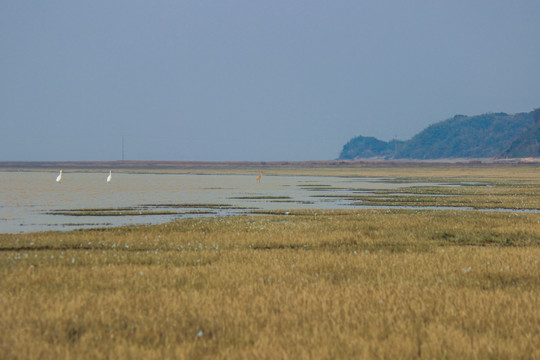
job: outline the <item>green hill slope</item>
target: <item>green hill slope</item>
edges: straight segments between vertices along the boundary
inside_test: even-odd
[[[468,116],[458,115],[450,119],[431,125],[409,140],[403,142],[397,141],[386,142],[373,138],[368,138],[361,136],[353,138],[344,146],[339,159],[353,159],[379,157],[399,159],[399,158],[418,159],[463,158],[478,158],[510,156],[520,153],[520,157],[529,157],[538,155],[538,135],[540,131],[540,119],[533,122],[533,112],[510,115],[505,113],[493,113],[474,116]],[[540,109],[536,114],[540,117]]]
[[[538,109],[533,112],[533,123],[519,136],[518,136],[502,154],[503,157],[515,158],[532,157],[540,157],[540,109]]]

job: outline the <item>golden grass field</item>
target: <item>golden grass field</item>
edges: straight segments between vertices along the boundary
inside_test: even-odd
[[[161,225],[77,231],[0,235],[0,359],[237,359],[323,359],[420,358],[477,359],[540,358],[540,213],[395,209],[390,201],[388,209],[290,211],[288,215],[276,215],[191,219]],[[472,167],[384,168],[358,169],[357,175],[456,181],[485,181],[493,187],[461,187],[463,199],[506,207],[540,209],[540,167],[531,166],[499,167]],[[330,175],[333,169],[317,170]],[[392,198],[399,203],[399,193]]]

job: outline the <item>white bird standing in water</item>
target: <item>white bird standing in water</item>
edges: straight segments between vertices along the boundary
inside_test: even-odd
[[[112,170],[110,170],[109,174],[106,180],[108,184],[111,180],[112,178]]]
[[[59,183],[61,182],[62,178],[62,170],[60,170],[60,172],[56,179],[56,182]]]

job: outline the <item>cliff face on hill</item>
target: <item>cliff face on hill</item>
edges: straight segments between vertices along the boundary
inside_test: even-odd
[[[385,142],[371,137],[358,136],[352,139],[344,146],[339,159],[383,158],[390,159],[431,159],[454,158],[483,158],[506,157],[535,157],[540,156],[540,109],[527,113],[520,113],[512,115],[504,113],[493,113],[474,116],[457,115],[450,119],[431,125],[409,140]]]

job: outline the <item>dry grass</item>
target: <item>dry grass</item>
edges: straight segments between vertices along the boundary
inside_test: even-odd
[[[379,211],[300,212],[287,216],[193,219],[165,225],[107,230],[1,236],[0,271],[0,328],[4,330],[0,342],[0,358],[446,358],[540,358],[539,344],[540,300],[540,215],[433,211]]]
[[[470,358],[477,359],[540,358],[540,245],[540,213],[516,213],[428,210],[388,210],[314,211],[292,211],[287,215],[192,219],[162,225],[95,230],[8,235],[0,235],[0,359],[40,358],[185,359],[276,358],[357,358]],[[406,169],[407,178],[453,181],[487,181],[497,185],[492,193],[484,188],[485,196],[512,196],[536,204],[537,167],[511,169],[465,168],[457,174],[442,168]],[[404,169],[374,169],[368,176],[386,176]],[[463,188],[466,196],[477,196],[472,188]]]

